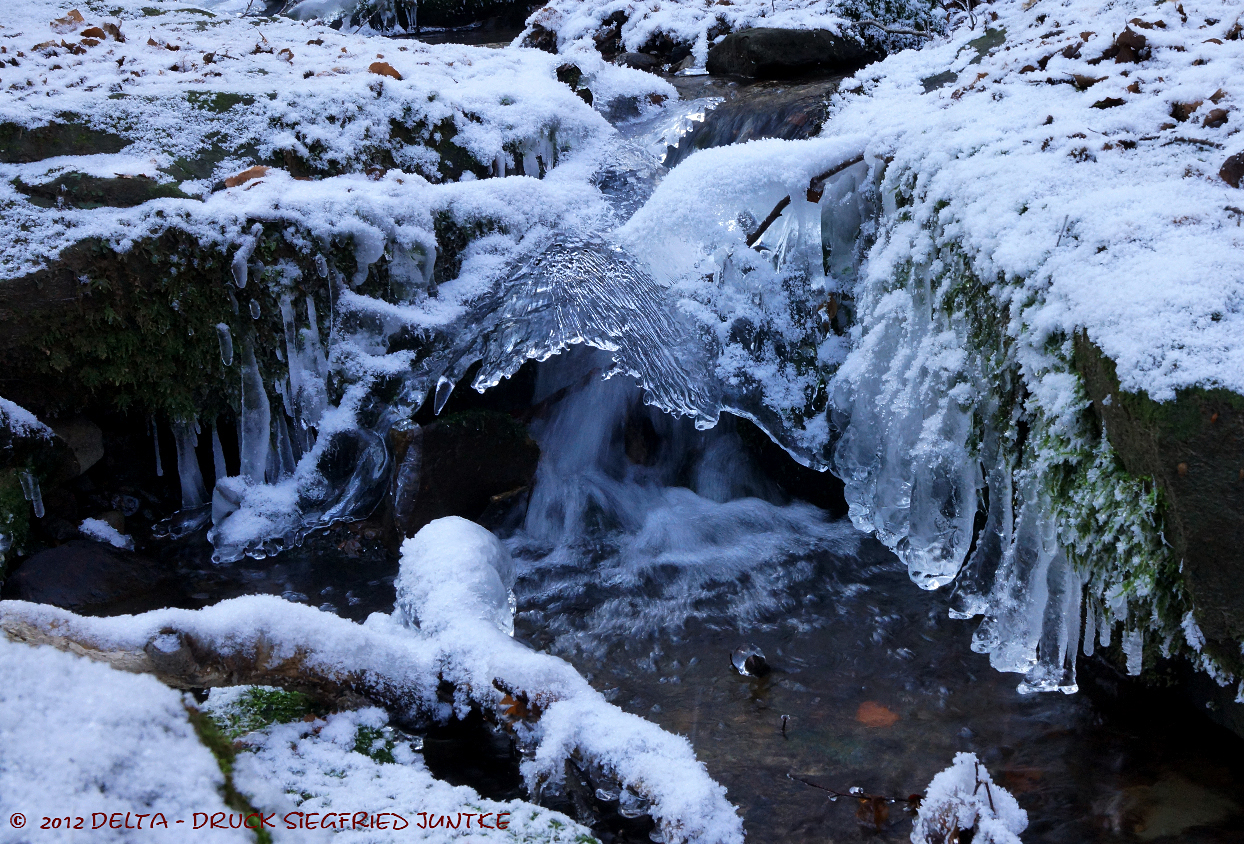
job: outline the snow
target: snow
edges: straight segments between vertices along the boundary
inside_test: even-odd
[[[1221,387],[1244,393],[1244,248],[1244,233],[1230,208],[1240,206],[1238,192],[1217,176],[1222,161],[1241,149],[1236,70],[1244,58],[1244,41],[1226,38],[1239,17],[1237,5],[1225,0],[1194,0],[1183,5],[1187,20],[1168,2],[1073,0],[1063,3],[1004,0],[989,5],[989,19],[973,29],[963,26],[925,49],[897,54],[862,71],[835,97],[826,134],[870,133],[867,154],[888,160],[884,192],[912,184],[915,202],[903,215],[892,213],[886,235],[869,257],[872,275],[890,277],[909,255],[919,256],[934,225],[941,245],[954,239],[969,253],[979,278],[998,281],[998,297],[1020,308],[1012,331],[1023,331],[1025,345],[1038,349],[1055,331],[1068,335],[1081,329],[1116,363],[1122,388],[1165,402],[1186,386]],[[1134,18],[1166,28],[1129,26],[1150,41],[1152,57],[1138,64],[1096,61]],[[1006,42],[982,56],[970,42],[981,37],[984,26],[1005,33]],[[1203,103],[1186,124],[1171,118],[1173,104],[1199,100]],[[1200,125],[1212,107],[1226,109],[1229,121],[1217,129]],[[926,93],[922,81],[950,69],[956,80]],[[1097,81],[1081,92],[1073,83],[1076,75]]]
[[[0,427],[7,428],[14,437],[36,437],[50,439],[54,436],[53,430],[38,420],[34,414],[13,402],[0,397]]]
[[[277,814],[272,832],[274,841],[296,842],[326,840],[373,843],[418,841],[435,842],[546,842],[550,844],[574,844],[591,839],[590,831],[560,814],[520,800],[498,801],[481,798],[473,789],[435,780],[417,752],[400,739],[389,749],[394,761],[382,762],[355,749],[370,736],[375,750],[384,749],[387,715],[380,709],[368,708],[329,715],[325,718],[275,725],[240,738],[242,749],[235,760],[234,783],[258,805]]]
[[[122,549],[133,550],[134,546],[133,539],[129,536],[121,533],[111,525],[102,520],[94,518],[88,518],[83,520],[79,526],[79,531],[88,538]]]
[[[957,831],[974,829],[975,833],[971,840],[977,844],[1020,844],[1019,834],[1028,827],[1027,814],[1008,791],[994,783],[988,771],[982,766],[974,753],[962,752],[955,755],[951,766],[936,775],[930,783],[919,807],[911,837],[912,844],[931,844],[958,839]]]
[[[184,842],[195,812],[228,812],[219,792],[225,780],[212,754],[200,743],[188,719],[182,695],[149,676],[127,674],[79,656],[13,642],[0,635],[0,815],[0,841],[16,844],[32,840],[121,842],[125,841]],[[44,817],[83,818],[85,831],[38,829]],[[253,840],[250,833],[217,829],[212,840],[243,842]],[[144,824],[141,833],[114,828],[108,823],[116,812],[133,825]],[[26,829],[14,829],[7,819],[16,811],[26,815]],[[167,826],[160,825],[155,813],[162,813]]]
[[[522,43],[537,27],[556,33],[558,52],[574,55],[595,50],[594,38],[610,17],[621,13],[626,20],[620,28],[621,41],[627,52],[649,49],[661,38],[691,48],[695,67],[703,68],[709,47],[730,32],[758,26],[798,30],[821,29],[840,34],[857,35],[859,20],[879,20],[883,23],[936,30],[940,22],[932,4],[915,0],[885,4],[881,11],[868,0],[735,0],[721,4],[698,0],[554,0],[536,11],[527,21],[527,28],[515,43]],[[876,37],[877,30],[865,33]]]

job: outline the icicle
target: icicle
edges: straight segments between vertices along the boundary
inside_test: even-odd
[[[257,299],[251,299],[249,303],[249,311],[252,319],[257,320],[261,317],[261,307]]]
[[[150,420],[150,426],[153,438],[155,458],[155,469],[157,477],[163,477],[163,472],[158,433],[158,424],[153,416]]]
[[[365,226],[354,234],[356,271],[350,281],[351,287],[358,287],[366,280],[371,266],[384,254],[385,240],[383,233],[379,230],[370,226]]]
[[[1095,616],[1095,602],[1091,600],[1086,601],[1083,640],[1083,653],[1087,656],[1093,656],[1095,649],[1095,639],[1097,634],[1097,630]]]
[[[297,344],[297,334],[294,309],[292,299],[287,293],[282,293],[279,302],[279,307],[283,323],[288,371],[289,392],[286,405],[287,413],[296,421],[300,419],[300,396],[303,391],[303,363]]]
[[[178,421],[172,426],[176,449],[178,471],[181,489],[182,509],[197,508],[206,502],[207,494],[199,466],[196,451],[198,440],[197,432],[192,424]]]
[[[254,354],[252,341],[248,338],[244,344],[241,377],[242,410],[239,420],[239,433],[241,464],[241,475],[254,483],[263,483],[268,456],[271,430],[271,418],[269,402]]]
[[[274,435],[274,447],[276,452],[278,477],[283,478],[291,476],[294,472],[296,464],[293,445],[291,441],[288,428],[286,423],[285,414],[279,412],[275,414]]]
[[[233,359],[233,346],[230,328],[226,323],[219,323],[216,327],[220,350],[222,365],[226,367],[231,366]]]
[[[215,475],[215,480],[218,482],[227,476],[227,469],[222,445],[219,436],[217,424],[213,423],[212,430],[212,443],[213,463]]]
[[[315,264],[318,275],[322,278],[327,278],[328,274],[328,267],[327,262],[323,254],[317,253],[315,257]]]
[[[1133,630],[1125,630],[1122,644],[1126,659],[1127,673],[1132,676],[1139,676],[1143,669],[1143,656],[1144,634],[1140,628]]]
[[[35,518],[43,518],[45,513],[39,482],[30,470],[23,470],[20,474],[20,481],[25,500],[32,502]]]
[[[1061,549],[1056,547],[1047,575],[1048,598],[1043,607],[1043,625],[1042,636],[1037,648],[1038,662],[1026,675],[1018,690],[1022,693],[1057,690],[1070,694],[1078,690],[1075,675],[1075,665],[1082,619],[1081,606],[1084,579],[1076,571]]]
[[[246,287],[248,279],[248,263],[251,256],[258,243],[258,238],[263,234],[263,227],[261,223],[255,223],[251,228],[249,237],[245,237],[240,240],[239,247],[233,259],[231,268],[235,284],[239,289]]]
[[[435,415],[439,415],[446,404],[454,388],[454,383],[443,375],[438,381],[435,394],[433,411]]]

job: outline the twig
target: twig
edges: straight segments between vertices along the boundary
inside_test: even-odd
[[[795,780],[810,787],[829,793],[835,797],[852,798],[862,800],[882,800],[896,803],[901,802],[916,807],[922,801],[918,795],[913,795],[903,798],[897,798],[871,794],[861,792],[857,793],[843,792],[810,781],[788,772],[788,778]]]
[[[771,225],[780,217],[782,212],[791,203],[791,197],[788,195],[778,202],[770,213],[754,232],[747,238],[746,243],[750,248],[756,244]]]
[[[824,183],[833,176],[863,161],[864,157],[862,154],[842,163],[827,171],[812,178],[809,183],[808,193],[810,198],[815,194],[819,194],[823,189]],[[778,202],[766,218],[746,240],[746,245],[753,248],[767,230],[780,216],[791,201],[792,196],[788,195]]]

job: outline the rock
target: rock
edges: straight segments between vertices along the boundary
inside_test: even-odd
[[[86,209],[102,207],[133,207],[152,199],[163,198],[191,199],[175,184],[163,184],[144,176],[109,178],[100,178],[79,173],[69,173],[55,177],[53,181],[42,184],[27,184],[16,178],[12,183],[16,190],[30,198],[33,204],[43,207],[57,207],[61,205]]]
[[[169,605],[176,592],[174,588],[174,572],[156,561],[102,543],[78,539],[38,553],[28,558],[5,583],[5,598],[49,604],[81,613],[97,615],[113,615],[125,612],[140,612]]]
[[[77,417],[65,421],[52,423],[51,426],[57,437],[63,441],[72,452],[74,458],[69,477],[76,477],[86,472],[104,456],[103,434],[100,428],[88,419],[81,417]]]
[[[617,56],[614,60],[615,64],[639,70],[648,71],[652,71],[656,69],[658,64],[658,60],[655,56],[640,52],[626,52]]]
[[[754,28],[731,33],[709,50],[706,68],[712,75],[732,75],[760,78],[787,78],[816,72],[829,73],[851,71],[865,64],[873,55],[862,43],[854,39],[841,37],[824,30],[790,30],[774,28]]]
[[[1240,188],[1244,182],[1244,152],[1230,156],[1226,159],[1221,168],[1219,174],[1222,179],[1233,187]]]
[[[442,418],[433,424],[394,431],[391,441],[397,465],[389,498],[390,512],[385,520],[390,545],[395,546],[434,519],[454,515],[478,521],[495,499],[520,499],[519,491],[531,484],[539,458],[539,449],[522,424],[505,414],[488,411],[469,411]]]
[[[1091,400],[1113,447],[1129,474],[1152,477],[1164,494],[1164,532],[1182,566],[1184,582],[1193,602],[1196,620],[1207,640],[1207,649],[1233,666],[1240,664],[1239,646],[1226,643],[1244,641],[1244,397],[1221,389],[1186,389],[1178,392],[1175,401],[1158,403],[1144,395],[1121,392],[1113,363],[1082,334],[1076,338],[1076,362]]]
[[[680,141],[677,147],[667,149],[664,166],[673,167],[695,151],[763,138],[801,139],[811,137],[819,133],[826,119],[828,100],[837,89],[841,76],[829,80],[799,85],[769,82],[750,86],[736,97],[709,111],[704,121],[700,123]]]
[[[89,128],[83,125],[74,123],[54,123],[46,126],[29,129],[14,123],[1,123],[0,128],[0,163],[26,163],[59,156],[74,155],[107,154],[119,152],[129,144],[128,140],[118,135]]]

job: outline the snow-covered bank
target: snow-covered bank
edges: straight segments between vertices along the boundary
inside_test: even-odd
[[[949,581],[965,561],[979,489],[988,485],[988,524],[956,587],[961,614],[986,616],[975,642],[1002,669],[1027,673],[1025,688],[1074,688],[1074,653],[1115,642],[1120,623],[1128,669],[1136,674],[1162,654],[1182,649],[1224,684],[1239,666],[1240,602],[1206,573],[1241,564],[1236,551],[1219,549],[1207,512],[1232,531],[1230,488],[1238,482],[1230,438],[1207,440],[1191,453],[1179,445],[1221,421],[1225,432],[1238,424],[1231,408],[1244,391],[1244,236],[1238,226],[1239,193],[1219,174],[1227,157],[1241,150],[1238,72],[1244,52],[1238,8],[1226,2],[1163,3],[1029,2],[992,3],[985,27],[961,28],[944,41],[890,58],[860,73],[835,100],[827,134],[869,131],[866,158],[886,161],[876,192],[885,209],[856,286],[852,349],[835,381],[835,405],[845,432],[835,454],[857,526],[874,530],[906,559],[915,577],[933,587]],[[1183,408],[1183,432],[1166,431],[1160,402]],[[1206,504],[1191,498],[1185,486],[1200,483],[1228,494]],[[1096,348],[1117,377],[1088,382]],[[1196,618],[1220,640],[1208,657]],[[1146,403],[1127,419],[1111,413]],[[1148,451],[1136,452],[1135,437],[1149,438]]]

